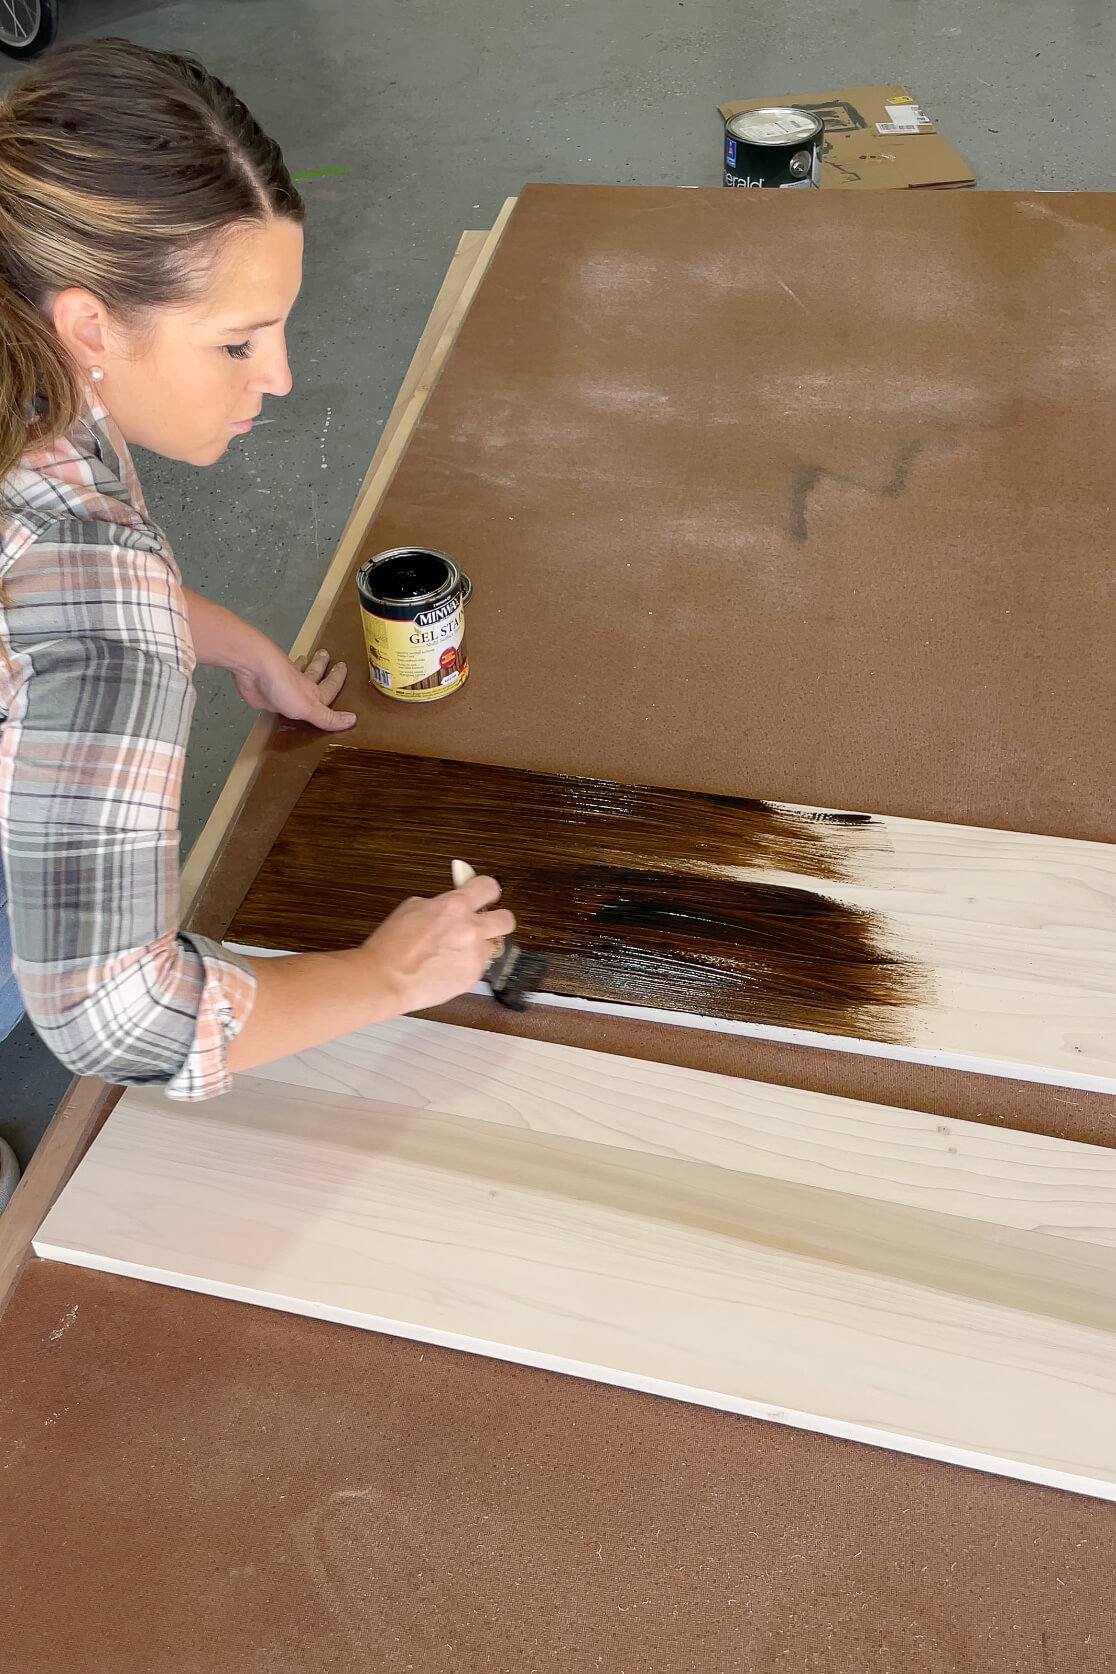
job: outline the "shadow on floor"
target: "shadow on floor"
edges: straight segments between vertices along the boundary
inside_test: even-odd
[[[0,1045],[0,1134],[12,1147],[23,1170],[26,1166],[71,1079],[71,1074],[43,1044],[25,1017]]]

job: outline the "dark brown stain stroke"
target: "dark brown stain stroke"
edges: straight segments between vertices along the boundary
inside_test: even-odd
[[[323,806],[356,804],[381,827],[381,840],[395,850],[426,849],[441,830],[454,831],[459,856],[480,867],[490,865],[483,857],[513,849],[517,857],[551,865],[560,851],[565,864],[614,864],[635,869],[696,872],[742,867],[800,873],[809,879],[849,881],[858,876],[860,859],[867,848],[877,849],[887,839],[867,814],[793,812],[759,800],[505,768],[491,765],[337,747],[329,751],[316,771],[314,796]]]
[[[725,855],[729,812],[744,808],[744,826],[732,825],[734,864],[749,820],[759,834],[752,853],[779,853],[779,844],[764,846],[764,812],[783,822],[782,812],[735,800],[604,784],[334,748],[318,767],[228,932],[239,942],[301,950],[348,947],[365,935],[404,897],[444,891],[455,855],[497,876],[520,925],[520,942],[550,955],[544,986],[555,993],[901,1043],[909,1008],[930,998],[929,976],[887,947],[886,927],[876,916],[834,901],[817,891],[693,871],[693,855]],[[556,817],[545,792],[555,786]]]
[[[552,955],[545,986],[558,991],[731,1019],[902,1042],[906,1008],[928,997],[929,985],[916,967],[889,951],[878,918],[812,891],[756,882],[647,873],[598,872],[579,875],[568,887],[565,901],[555,902],[556,876],[526,876],[504,890],[520,921],[522,938]],[[564,959],[579,968],[566,970]]]

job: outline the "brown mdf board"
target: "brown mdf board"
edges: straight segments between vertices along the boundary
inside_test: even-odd
[[[733,193],[722,190],[526,186],[440,378],[361,547],[364,554],[415,541],[446,549],[471,576],[469,686],[447,701],[410,708],[353,682],[354,745],[612,780],[1106,842],[1116,836],[1107,718],[1114,709],[1108,461],[1116,445],[1109,351],[1116,335],[1102,271],[1116,226],[1114,195]],[[354,588],[343,589],[322,633],[356,670],[364,656]]]
[[[549,955],[540,997],[638,1008],[639,1016],[764,1033],[811,1044],[842,1036],[848,1048],[1116,1093],[1116,846],[816,810],[338,746],[321,759],[231,925],[230,935],[242,943],[306,950],[338,948],[370,932],[400,899],[444,890],[453,856],[464,856],[497,875],[518,918],[520,940]]]
[[[717,1076],[401,1018],[238,1078],[235,1090],[194,1111],[176,1106],[157,1090],[130,1091],[117,1107],[35,1237],[39,1256],[484,1354],[1116,1500],[1116,1157],[1109,1151]]]
[[[444,1668],[507,1668],[554,1662],[653,1673],[827,1660],[833,1674],[1035,1669],[1093,1674],[1116,1661],[1107,1590],[1113,1555],[1111,1510],[1102,1503],[665,1401],[44,1261],[26,1272],[3,1328],[24,1464],[5,1479],[19,1523],[35,1535],[4,1558],[22,1607],[5,1639],[22,1670],[164,1670],[192,1674],[227,1659],[247,1667]],[[836,419],[815,382],[796,397],[820,464],[832,465],[846,434],[838,397],[857,390],[856,359],[873,334],[897,368],[896,407],[927,306],[937,308],[931,358],[987,389],[992,413],[963,472],[960,524],[984,475],[1009,524],[987,558],[988,517],[971,546],[942,526],[951,480],[938,469],[939,505],[915,472],[915,501],[823,475],[825,525],[843,538],[851,502],[868,510],[867,542],[812,544],[808,571],[777,541],[768,578],[754,548],[741,561],[753,592],[785,601],[759,634],[762,678],[742,677],[735,749],[707,722],[708,688],[611,657],[634,638],[635,606],[591,637],[594,659],[573,683],[540,650],[583,636],[593,603],[621,597],[611,546],[596,544],[584,507],[641,415],[632,401],[614,448],[583,447],[584,415],[554,457],[573,530],[552,551],[535,524],[518,540],[515,480],[454,526],[454,503],[486,488],[464,455],[437,468],[437,519],[449,547],[470,531],[471,566],[489,590],[529,561],[540,628],[560,638],[535,642],[528,582],[504,592],[481,634],[481,591],[470,618],[474,680],[454,703],[404,717],[367,691],[353,695],[365,743],[454,757],[470,750],[430,731],[466,721],[473,758],[551,769],[1109,840],[1105,751],[1066,673],[1078,643],[1099,714],[1111,697],[1096,652],[1097,553],[1078,533],[1098,531],[1108,419],[1102,388],[1107,321],[1076,241],[1106,237],[1107,197],[1087,199],[1008,199],[938,237],[924,220],[879,230],[846,214],[812,245],[819,258],[803,293],[804,243],[782,281],[812,304],[834,287],[837,336],[797,339],[785,291],[759,287],[781,335],[831,374]],[[558,336],[570,339],[579,378],[596,339],[609,377],[622,370],[621,334],[645,342],[706,329],[710,291],[729,291],[712,194],[667,194],[601,197],[589,217],[581,189],[530,190],[506,234],[506,266],[482,318],[492,344],[508,317],[523,377],[556,395]],[[539,1033],[832,1091],[1104,1142],[1111,1100],[828,1052],[552,1010],[516,1019],[469,998],[453,1009],[477,1029]],[[730,295],[696,370],[737,443],[718,474],[770,499],[790,478],[776,403],[731,375],[748,335]],[[294,762],[305,785],[319,742],[304,733],[267,758],[199,901],[220,934],[296,796],[283,774]],[[1066,370],[1042,386],[1038,307],[1068,273],[1087,309]],[[1064,459],[1040,455],[1045,420],[1068,411],[1074,357],[1084,398]],[[431,535],[416,469],[393,516],[407,541]],[[925,650],[907,622],[892,655],[888,598],[906,596],[932,621]],[[660,304],[680,259],[719,280]],[[327,631],[351,662],[362,651],[348,605]],[[960,588],[913,559],[956,547]],[[478,416],[503,399],[519,415],[506,355]],[[666,224],[684,195],[704,206],[677,241]],[[1014,643],[994,605],[1018,571]],[[1040,622],[1047,552],[1058,557],[1049,623]],[[595,248],[616,282],[578,287]],[[852,400],[853,442],[885,431]],[[942,314],[956,301],[960,349],[950,363]],[[663,541],[640,583],[663,597]],[[478,337],[468,363],[480,389],[491,355]],[[926,662],[933,677],[927,695],[903,670]],[[797,684],[790,674],[813,646],[819,664]],[[1052,357],[1074,322],[1058,314],[1050,341]],[[540,286],[556,309],[524,318]],[[229,1554],[221,1587],[213,1586],[213,1553]],[[760,259],[773,269],[779,240],[765,235]],[[746,277],[750,231],[732,247]],[[722,540],[714,581],[734,573]],[[695,467],[711,422],[699,414]]]
[[[1102,716],[1112,707],[1104,540],[1108,488],[1100,462],[1113,420],[1097,346],[1110,330],[1089,265],[1115,223],[1112,199],[1102,196],[737,194],[635,189],[528,187],[519,200],[447,365],[361,551],[423,539],[455,553],[477,583],[469,617],[472,680],[452,701],[411,709],[352,685],[359,726],[345,743],[412,754],[1106,842],[1115,830]],[[287,733],[196,913],[196,927],[222,935],[326,747],[320,738]],[[1061,1099],[1040,1106],[1022,1089],[1005,1098],[984,1082],[971,1107],[1058,1131]],[[364,654],[352,584],[342,589],[324,632],[355,668]],[[936,1109],[942,1072],[928,1071],[903,1099]],[[569,1013],[537,1024],[583,1040],[584,1022]],[[1058,296],[1073,281],[1083,309],[1059,313]]]
[[[1116,1661],[1116,1619],[1109,1605],[1116,1522],[1106,1503],[544,1372],[49,1262],[30,1267],[0,1327],[0,1397],[5,1525],[0,1611],[5,1662],[20,1674],[308,1674],[447,1674],[601,1670],[603,1674],[773,1674],[782,1667],[848,1674],[1106,1674]]]

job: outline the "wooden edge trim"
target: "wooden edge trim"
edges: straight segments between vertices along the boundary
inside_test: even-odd
[[[70,1177],[88,1145],[123,1092],[121,1087],[109,1086],[95,1077],[74,1077],[7,1206],[0,1215],[0,1315],[4,1309],[31,1251],[31,1243],[50,1207]]]
[[[516,200],[508,198],[489,233],[467,231],[461,237],[336,550],[290,653],[293,657],[308,653],[345,580],[365,533],[383,497],[502,236]],[[31,1243],[43,1219],[124,1090],[93,1077],[76,1077],[68,1088],[9,1204],[0,1215],[0,1314],[5,1307],[31,1251]],[[258,715],[182,871],[180,916],[184,922],[198,902],[225,838],[240,812],[262,764],[277,725],[277,716]]]

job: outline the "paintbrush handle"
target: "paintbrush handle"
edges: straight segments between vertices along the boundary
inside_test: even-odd
[[[472,867],[467,863],[459,859],[454,859],[451,863],[451,875],[454,888],[459,888],[470,881],[477,875]],[[489,945],[494,958],[499,958],[506,948],[503,939],[492,939]]]

